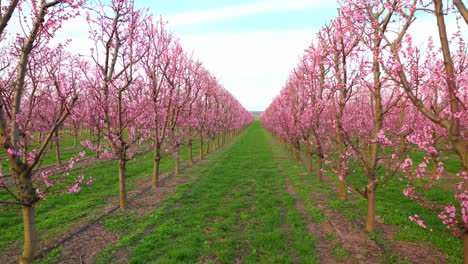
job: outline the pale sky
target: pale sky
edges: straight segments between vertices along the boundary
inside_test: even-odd
[[[230,0],[226,1],[212,0],[195,1],[191,0],[156,0],[154,1],[135,1],[143,6],[148,5],[154,15],[161,15],[169,22],[168,27],[173,31],[175,36],[180,38],[184,49],[188,51],[193,50],[195,57],[201,60],[210,72],[217,76],[226,89],[230,91],[248,110],[264,110],[279,92],[286,81],[289,74],[313,39],[316,31],[337,15],[337,4],[333,1],[301,0]]]
[[[175,0],[135,0],[138,7],[149,7],[151,13],[157,17],[161,16],[168,21],[168,27],[181,42],[186,52],[194,52],[195,58],[200,60],[237,99],[249,110],[264,110],[280,91],[292,70],[297,64],[304,51],[312,42],[317,31],[337,15],[338,4],[332,0]],[[55,40],[60,41],[67,38],[73,39],[68,48],[81,54],[88,55],[91,46],[88,37],[88,26],[84,18],[78,18],[67,23],[57,32]],[[424,42],[430,34],[435,38],[437,34],[436,20],[431,16],[419,17],[411,27],[411,32],[414,36],[415,44]],[[456,25],[452,16],[447,22],[450,31],[454,32]],[[464,40],[468,39],[467,31],[463,31]]]

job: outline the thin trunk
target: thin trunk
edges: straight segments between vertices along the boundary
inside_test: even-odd
[[[128,207],[127,201],[126,184],[126,160],[122,158],[119,162],[119,194],[120,208],[125,211]]]
[[[407,148],[406,135],[403,134],[399,136],[400,140],[399,145],[399,154],[400,152],[402,157],[407,151]]]
[[[192,166],[194,162],[193,161],[193,155],[192,151],[193,153],[192,146],[192,139],[189,139],[188,142],[188,157],[189,165]]]
[[[77,147],[78,137],[78,133],[79,133],[78,129],[78,125],[74,124],[73,129],[73,137],[74,135],[73,147],[75,148]]]
[[[159,177],[160,159],[161,161],[160,150],[160,146],[159,148],[158,146],[154,148],[154,152],[153,167],[152,186],[152,188],[156,188],[158,185]]]
[[[77,131],[74,135],[73,147],[76,148],[77,147],[78,137],[78,133]]]
[[[23,205],[22,208],[24,235],[23,251],[19,258],[19,263],[21,264],[32,263],[34,259],[34,254],[36,241],[37,241],[36,237],[35,226],[35,214],[34,207],[32,206]]]
[[[375,228],[375,198],[376,194],[375,183],[369,183],[367,186],[367,193],[366,191],[367,199],[367,213],[366,226],[366,230],[369,232],[374,232]]]
[[[60,149],[60,145],[59,140],[60,142],[58,130],[57,130],[54,132],[55,136],[54,134],[55,147],[56,163],[57,166],[61,165]]]
[[[97,148],[95,156],[97,157],[95,158],[100,158],[100,149],[99,151],[100,145],[101,131],[99,127],[98,127],[97,131],[96,140],[96,144]]]
[[[336,128],[336,133],[338,136],[338,147],[339,151],[338,156],[338,165],[339,187],[339,196],[342,201],[346,200],[347,198],[345,179],[347,177],[347,173],[344,172],[343,167],[342,165],[345,161],[343,157],[345,156],[346,148],[344,141],[344,140],[341,134],[338,125]],[[339,109],[339,114],[340,118],[342,118],[344,111],[344,106],[340,104]]]
[[[206,154],[208,154],[210,150],[211,141],[209,138],[207,141]]]
[[[323,162],[323,154],[319,153],[318,156],[318,161],[317,159],[318,164],[317,171],[317,180],[320,182],[322,182],[322,178],[323,172],[322,174]]]
[[[372,134],[373,143],[370,143],[367,155],[369,155],[367,165],[365,169],[368,183],[366,187],[367,209],[366,230],[369,232],[374,232],[375,226],[375,205],[376,177],[375,173],[377,165],[379,146],[378,140],[378,135],[382,127],[383,116],[382,109],[382,104],[380,74],[381,76],[379,60],[375,57],[373,59],[373,67],[374,89],[373,93],[374,105],[375,125]],[[378,48],[381,40],[376,32],[374,42]]]
[[[313,155],[312,153],[310,144],[306,143],[307,160],[307,169],[309,173],[312,172],[313,168],[312,160]]]
[[[179,175],[180,171],[180,164],[179,145],[177,145],[176,147],[175,166],[175,175]]]
[[[344,201],[347,198],[346,185],[344,181],[345,180],[340,180],[339,183],[339,194],[340,200]]]
[[[463,262],[464,264],[468,264],[468,231],[465,231],[464,235],[463,233]]]
[[[468,264],[468,232],[466,229],[463,235],[463,262],[464,264]],[[468,148],[466,148],[466,144],[464,147],[462,146],[465,149],[463,151],[459,151],[462,162],[463,168],[465,172],[468,172]],[[465,177],[464,184],[464,192],[465,194],[468,190],[468,179],[467,181]],[[461,142],[460,141],[460,145],[465,143]]]
[[[203,140],[203,136],[200,136],[199,140],[200,142],[199,156],[200,160],[203,160],[203,153],[204,149],[203,144],[204,143]]]
[[[294,153],[296,160],[299,160],[297,161],[302,162],[301,157],[300,148],[294,147]]]

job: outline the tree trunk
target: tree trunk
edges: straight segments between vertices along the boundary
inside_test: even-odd
[[[159,176],[159,170],[161,157],[160,154],[160,149],[159,147],[155,147],[154,151],[153,168],[152,184],[152,188],[156,188],[158,186]]]
[[[366,226],[366,230],[369,232],[374,232],[375,228],[375,198],[376,192],[375,183],[369,183],[366,188],[367,188],[367,193],[366,191],[367,199],[367,213]]]
[[[55,149],[56,160],[56,164],[57,166],[61,165],[60,150],[60,145],[59,140],[60,142],[58,130],[57,129],[54,133]]]
[[[77,147],[78,135],[79,131],[78,133],[78,126],[77,122],[73,121],[73,134],[74,138],[73,143],[73,147],[75,148]]]
[[[127,202],[126,183],[126,160],[122,158],[119,162],[119,195],[120,207],[122,210],[126,210],[128,206]]]
[[[175,175],[179,175],[180,171],[180,164],[179,149],[179,145],[176,146],[175,161],[175,169],[174,171]]]
[[[19,264],[28,264],[33,262],[36,241],[35,224],[35,216],[34,207],[32,206],[23,205],[22,210],[24,231],[24,241],[22,253],[19,258]]]
[[[188,157],[189,165],[192,166],[194,162],[193,161],[192,145],[192,141],[190,138],[188,141]]]
[[[306,143],[307,160],[307,169],[309,173],[311,173],[313,169],[312,163],[313,159],[312,160],[313,155],[312,153],[310,144]]]
[[[317,159],[318,164],[317,171],[317,180],[320,182],[324,181],[322,179],[323,172],[322,174],[323,162],[323,154],[319,153],[318,156],[318,161]]]
[[[100,143],[101,131],[99,127],[97,130],[96,140],[96,144],[98,149],[97,149],[95,154],[96,158],[99,158],[100,156],[100,150],[99,152]]]
[[[302,162],[300,152],[300,148],[296,148],[295,146],[294,151],[294,152],[296,160],[299,160],[297,161]]]
[[[199,156],[200,160],[203,160],[203,153],[204,149],[203,145],[204,141],[203,143],[203,138],[204,137],[200,136],[199,141],[200,141],[199,152]]]
[[[211,140],[209,139],[207,140],[206,155],[208,154],[210,150]]]
[[[464,264],[468,264],[468,233],[466,230],[465,233],[463,235],[463,262]]]
[[[340,180],[339,183],[339,194],[340,200],[345,201],[347,197],[346,186],[345,182],[342,180]]]
[[[79,133],[77,128],[75,128],[74,135],[73,147],[76,148],[78,143],[78,133]]]
[[[75,149],[77,147],[78,137],[78,133],[77,131],[74,135],[74,139],[73,146]]]

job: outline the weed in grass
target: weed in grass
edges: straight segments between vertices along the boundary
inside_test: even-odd
[[[63,248],[64,247],[60,246],[52,250],[45,256],[41,259],[34,261],[34,263],[39,264],[44,264],[55,263],[60,259]]]
[[[332,253],[336,259],[341,260],[345,259],[349,254],[347,250],[340,245],[338,244],[334,244],[331,249]]]
[[[325,240],[329,242],[331,242],[335,240],[336,238],[334,234],[328,233],[324,235]]]
[[[132,230],[138,222],[138,218],[137,217],[133,212],[128,211],[126,212],[117,212],[107,216],[102,222],[105,228],[113,232],[117,232],[128,231]]]

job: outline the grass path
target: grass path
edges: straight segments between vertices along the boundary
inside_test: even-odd
[[[130,249],[130,263],[298,263],[318,263],[314,248],[314,237],[309,234],[303,218],[295,207],[295,200],[287,191],[286,184],[274,161],[271,149],[260,125],[257,121],[231,146],[220,153],[196,172],[197,176],[172,199],[159,209],[148,215],[139,225],[146,226],[146,232],[137,238],[133,233],[123,237],[117,244],[124,250]],[[102,264],[113,260],[111,254],[103,253]]]

